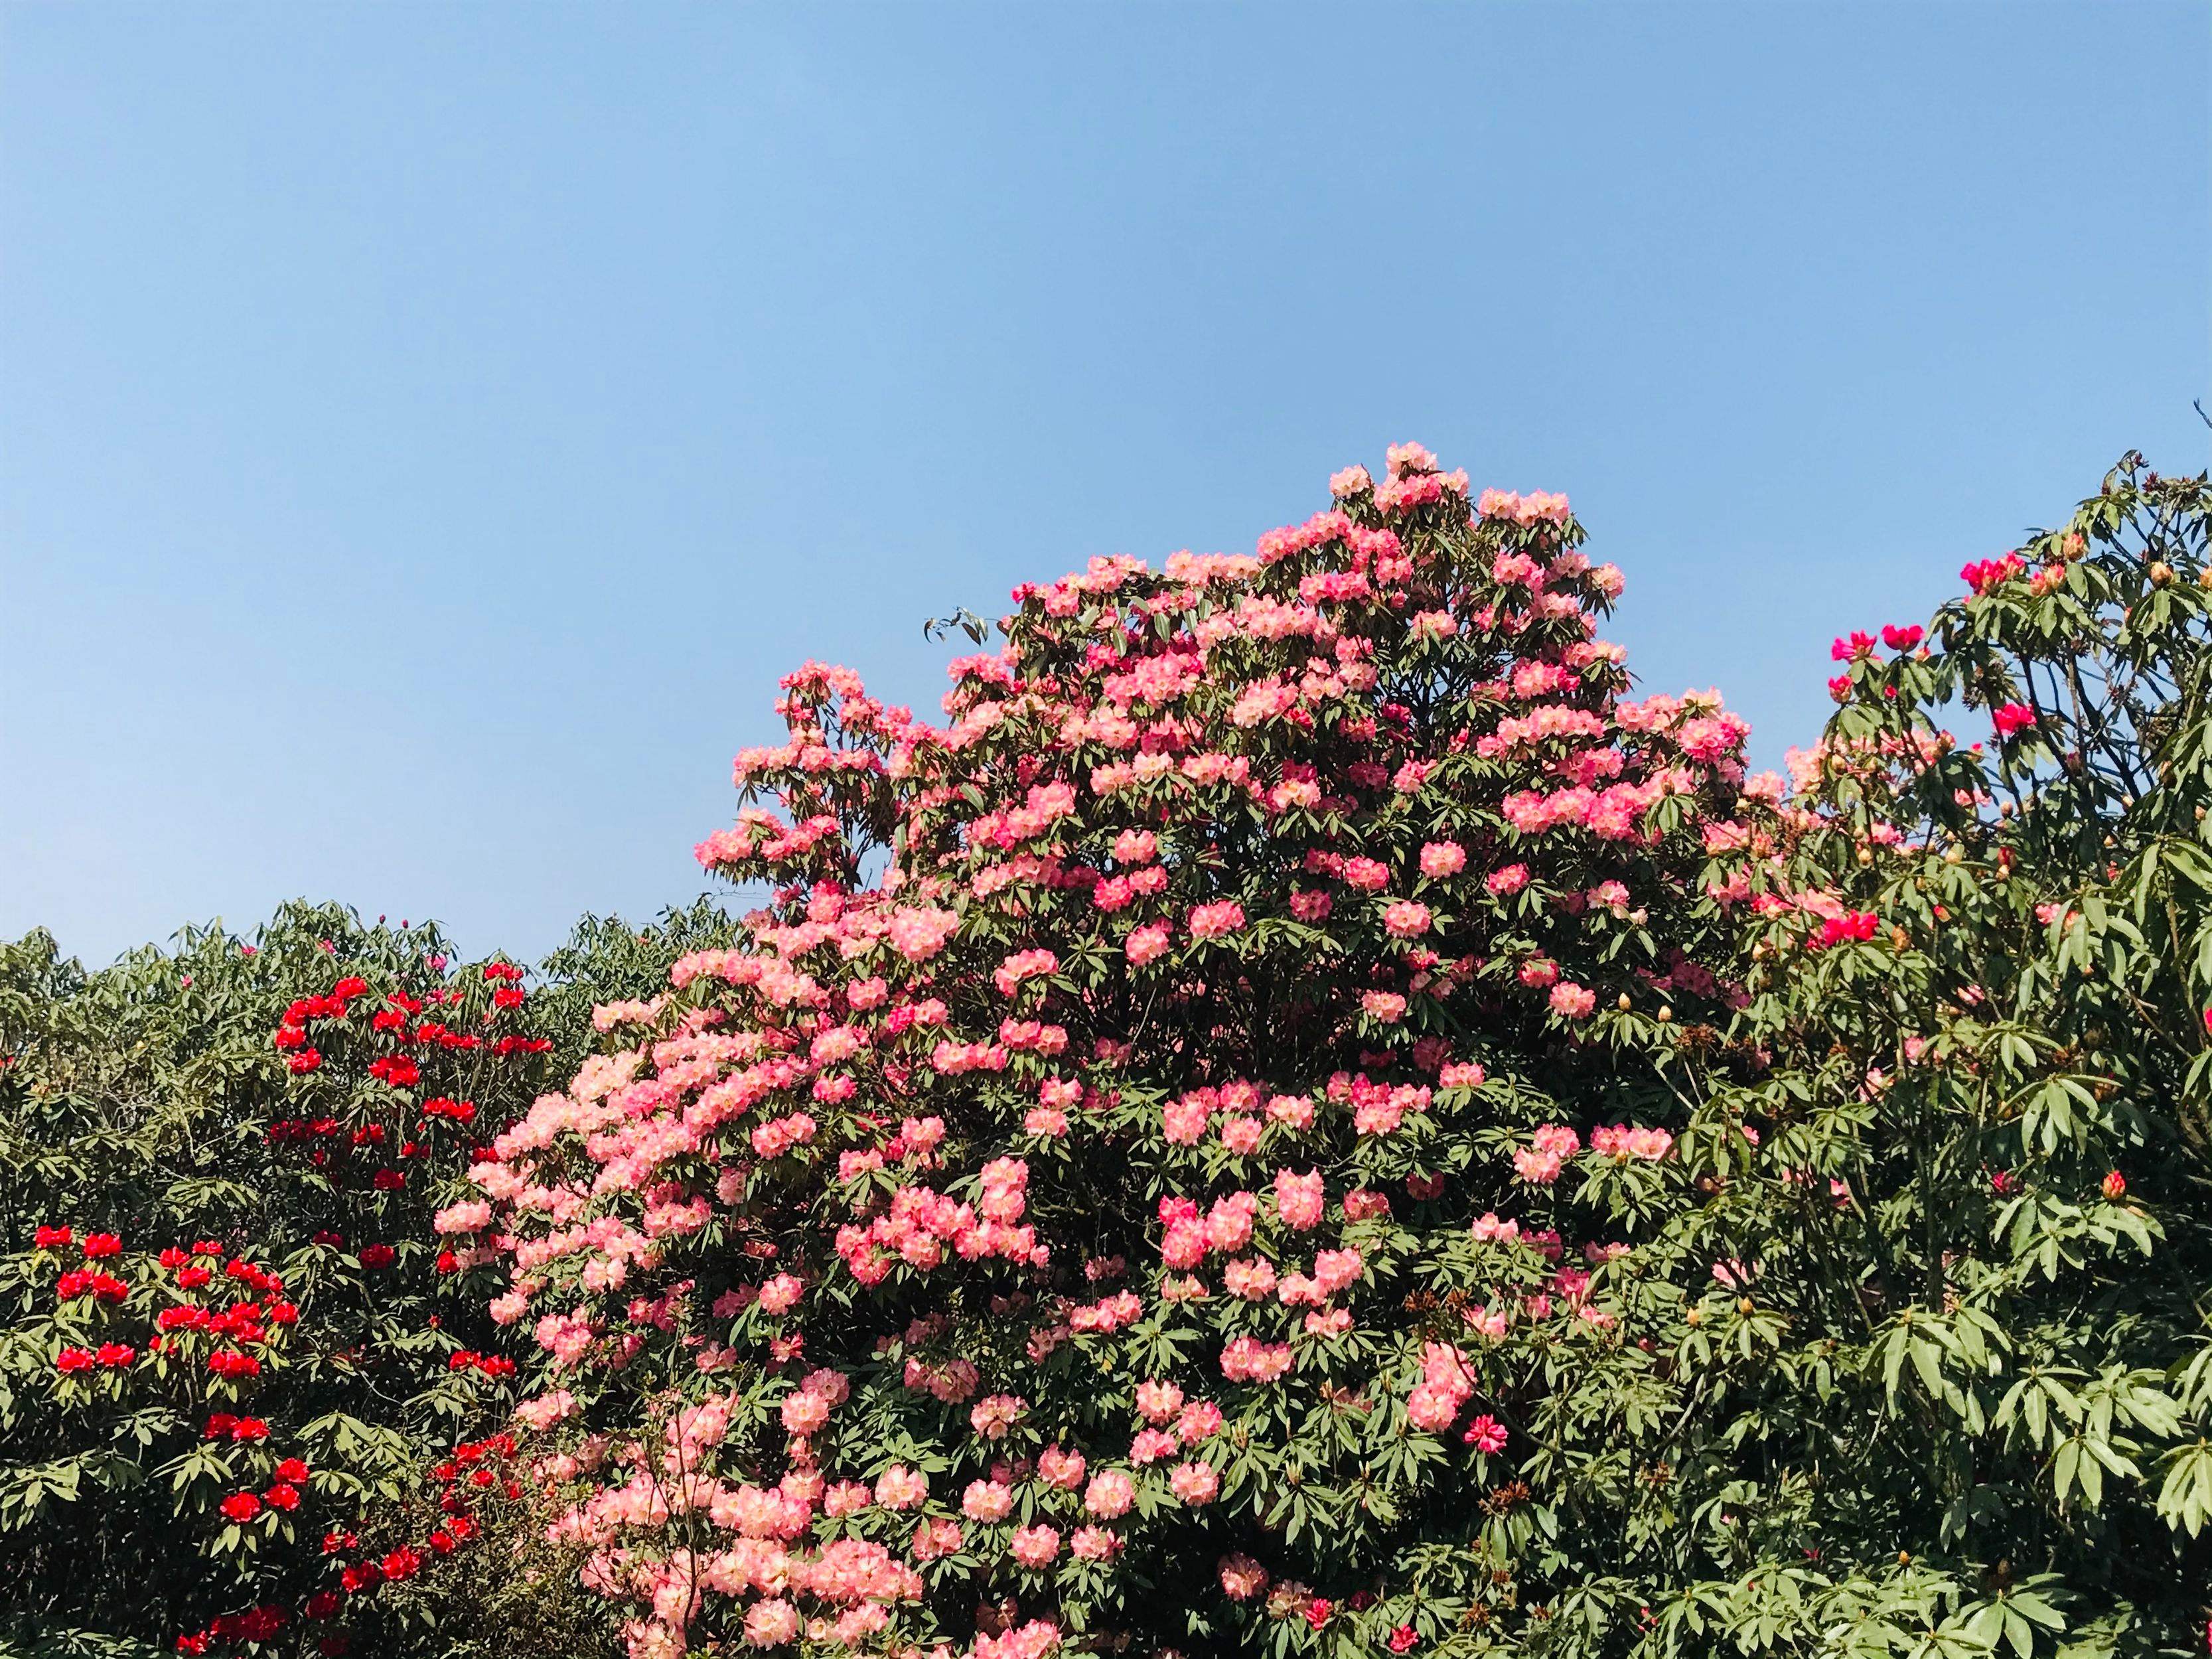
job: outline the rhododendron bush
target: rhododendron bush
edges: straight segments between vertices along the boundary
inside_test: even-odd
[[[1662,1609],[1661,1633],[1685,1649],[1725,1633],[1814,1649],[1848,1627],[1933,1652],[2200,1653],[2212,1637],[2212,1337],[2204,1288],[2212,1283],[2212,743],[2209,497],[2203,477],[2162,481],[2130,455],[2063,524],[1960,572],[1962,592],[1926,625],[1868,623],[1835,642],[1837,715],[1820,744],[1790,758],[1802,787],[1777,850],[1747,848],[1759,883],[1742,1030],[1766,1050],[1768,1074],[1741,1084],[1699,1074],[1700,1122],[1746,1130],[1708,1202],[1671,1230],[1712,1262],[1713,1284],[1680,1357],[1701,1375],[1683,1404],[1714,1433],[1759,1436],[1765,1468],[1698,1521],[1727,1540],[1717,1571]],[[1713,1370],[1731,1344],[1773,1357],[1764,1385],[1723,1388]]]
[[[1711,694],[1632,699],[1621,650],[1597,634],[1621,577],[1588,559],[1564,496],[1480,494],[1412,445],[1333,480],[1334,505],[1240,556],[1101,560],[1060,582],[1018,589],[1000,649],[957,663],[942,727],[871,698],[851,672],[809,665],[784,682],[787,743],[738,757],[744,811],[698,850],[710,869],[775,889],[734,946],[680,959],[665,995],[601,1011],[606,1048],[499,1138],[442,1226],[507,1253],[513,1284],[491,1308],[544,1351],[543,1385],[520,1413],[542,1435],[550,1532],[591,1550],[586,1577],[620,1612],[635,1655],[750,1646],[1039,1656],[1066,1642],[1397,1652],[1492,1625],[1518,1632],[1584,1571],[1590,1547],[1563,1493],[1590,1479],[1577,1376],[1679,1315],[1682,1291],[1635,1266],[1635,1237],[1679,1198],[1684,1105],[1654,1060],[1670,1031],[1731,1018],[1735,888],[1715,889],[1707,836],[1779,796],[1780,779],[1746,780],[1741,723]]]
[[[702,906],[642,934],[590,919],[530,991],[504,960],[458,966],[435,937],[295,913],[251,955],[220,934],[82,980],[33,941],[0,949],[0,1540],[28,1562],[0,1597],[38,1635],[140,1638],[204,1654],[885,1654],[911,1659],[1329,1655],[2101,1656],[2204,1653],[2212,1631],[2212,493],[2125,461],[2064,524],[1963,569],[1959,594],[1923,624],[1864,616],[1833,645],[1835,717],[1783,775],[1747,775],[1744,727],[1711,693],[1641,696],[1600,626],[1622,589],[1559,496],[1477,490],[1411,445],[1245,555],[1109,560],[1017,594],[993,649],[955,663],[941,720],[880,702],[848,671],[808,664],[783,682],[784,743],[738,756],[738,811],[698,857],[767,902],[739,923]]]
[[[307,1638],[332,1652],[343,1647],[355,1601],[469,1540],[472,1503],[505,1475],[504,1420],[516,1363],[484,1308],[483,1255],[433,1227],[481,1140],[526,1105],[556,1062],[516,964],[457,963],[434,928],[363,927],[344,911],[293,907],[249,940],[210,929],[85,977],[37,935],[0,953],[0,1553],[20,1568],[0,1584],[0,1620],[218,1654]],[[653,951],[664,935],[588,921],[564,965],[602,998],[634,976],[587,970]],[[443,1492],[403,1537],[390,1523],[394,1503],[417,1491]],[[702,936],[703,912],[669,919],[684,939]],[[460,1444],[467,1468],[439,1480]]]

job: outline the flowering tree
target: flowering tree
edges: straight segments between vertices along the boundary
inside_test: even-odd
[[[500,960],[460,967],[434,929],[364,927],[343,911],[293,907],[250,941],[212,930],[87,977],[34,936],[0,955],[0,1209],[9,1228],[0,1283],[0,1536],[23,1568],[0,1587],[0,1610],[45,1634],[150,1639],[197,1654],[289,1644],[303,1625],[335,1651],[351,1601],[456,1548],[508,1442],[467,1438],[483,1419],[501,1417],[514,1364],[475,1291],[483,1255],[432,1228],[479,1140],[521,1109],[553,1061],[518,966]],[[623,966],[660,946],[665,933],[591,921],[563,965],[603,996],[629,982]],[[434,1493],[411,1530],[392,1526],[396,1504],[428,1485]],[[703,912],[669,922],[687,940],[708,927]]]
[[[1818,1650],[1830,1632],[1930,1655],[2057,1650],[2074,1656],[2203,1651],[2212,1610],[2212,1334],[2203,1292],[2212,1274],[2212,880],[2208,538],[2212,507],[2203,477],[2161,481],[2131,455],[2063,526],[1960,572],[1966,591],[1930,621],[1838,640],[1837,714],[1821,744],[1791,760],[1803,792],[1774,839],[1746,847],[1741,880],[1758,888],[1744,1031],[1766,1057],[1760,1076],[1735,1078],[1685,1055],[1703,1125],[1729,1150],[1704,1173],[1714,1193],[1666,1231],[1715,1274],[1680,1358],[1700,1376],[1686,1404],[1704,1431],[1677,1447],[1638,1437],[1678,1466],[1753,1424],[1761,1456],[1728,1461],[1739,1482],[1684,1540],[1655,1640],[1686,1653],[1728,1638]],[[1590,1607],[1637,1587],[1626,1573],[1584,1588]]]
[[[1030,1659],[1060,1644],[1371,1653],[1529,1626],[1588,1566],[1566,1493],[1594,1479],[1576,1376],[1680,1316],[1683,1291],[1622,1265],[1686,1179],[1669,1156],[1686,1109],[1654,1060],[1686,1024],[1711,1031],[1743,997],[1725,978],[1747,885],[1709,892],[1706,833],[1781,793],[1742,773],[1743,727],[1711,695],[1629,701],[1622,653],[1594,632],[1621,578],[1587,559],[1564,497],[1482,493],[1406,445],[1379,482],[1356,466],[1332,480],[1334,505],[1240,556],[1109,560],[1017,596],[999,651],[957,662],[943,728],[871,699],[851,672],[809,665],[784,682],[787,744],[738,757],[744,811],[698,849],[708,868],[776,890],[734,946],[680,959],[664,994],[600,1010],[608,1048],[503,1134],[442,1226],[507,1252],[514,1280],[492,1312],[532,1329],[546,1358],[520,1418],[550,1443],[538,1462],[554,1533],[592,1551],[586,1577],[623,1612],[635,1655],[741,1646],[902,1651],[937,1644]]]

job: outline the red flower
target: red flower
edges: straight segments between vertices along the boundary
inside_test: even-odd
[[[384,1556],[381,1565],[383,1576],[387,1581],[397,1582],[413,1576],[420,1568],[422,1559],[416,1552],[408,1547],[402,1547]]]
[[[259,1361],[253,1357],[234,1350],[219,1350],[210,1355],[208,1368],[216,1375],[230,1379],[256,1376],[260,1370]]]
[[[65,1247],[73,1242],[73,1232],[70,1227],[41,1224],[36,1230],[34,1237],[34,1247],[42,1249]],[[2212,1015],[2208,1015],[2208,1022],[2212,1024]]]
[[[95,1357],[92,1352],[81,1347],[69,1346],[59,1351],[55,1361],[56,1370],[64,1374],[71,1374],[90,1370],[95,1363]]]
[[[1387,1643],[1393,1654],[1406,1654],[1418,1644],[1419,1636],[1411,1626],[1401,1625],[1392,1632]]]
[[[2126,1192],[2126,1182],[2120,1171],[2115,1170],[2107,1173],[2101,1182],[2101,1189],[2106,1200],[2118,1201]]]
[[[83,1243],[83,1253],[88,1260],[112,1257],[120,1253],[123,1245],[118,1237],[112,1233],[94,1233],[88,1235]]]
[[[365,1247],[359,1252],[359,1259],[363,1267],[380,1268],[392,1266],[397,1257],[393,1247],[387,1244],[378,1243]]]
[[[1825,950],[1847,941],[1866,942],[1875,939],[1879,925],[1878,916],[1872,913],[1848,913],[1844,917],[1825,920],[1820,933],[1808,943],[1810,949]]]
[[[110,1342],[102,1345],[96,1352],[97,1362],[103,1367],[118,1368],[130,1365],[137,1357],[135,1347],[126,1344]]]
[[[2026,568],[2026,561],[2016,552],[2008,552],[2002,559],[1973,562],[1962,568],[1960,576],[1978,596],[1984,594],[1993,587],[2012,578]]]
[[[266,1502],[271,1508],[289,1511],[297,1509],[301,1496],[296,1487],[288,1483],[280,1481],[270,1486],[263,1495]]]
[[[303,1074],[313,1072],[320,1067],[322,1060],[318,1051],[311,1047],[303,1048],[292,1055],[287,1063],[289,1070],[295,1074]]]
[[[234,1522],[243,1523],[251,1520],[261,1511],[261,1499],[252,1492],[237,1492],[225,1498],[219,1507],[222,1515]]]
[[[1310,1601],[1304,1610],[1304,1616],[1311,1628],[1317,1631],[1322,1628],[1333,1611],[1333,1603],[1325,1598],[1316,1597]]]
[[[1832,644],[1832,660],[1841,662],[1871,658],[1875,644],[1874,636],[1855,629],[1847,639],[1838,638]]]
[[[369,1066],[369,1073],[395,1088],[411,1087],[419,1079],[419,1066],[411,1057],[401,1054],[381,1057]]]
[[[208,1284],[212,1278],[212,1270],[204,1266],[196,1265],[180,1269],[178,1273],[178,1282],[181,1288],[194,1289]]]
[[[341,1605],[340,1598],[335,1592],[325,1590],[318,1592],[308,1599],[304,1608],[307,1616],[318,1620],[328,1619],[334,1615]]]
[[[311,1475],[310,1467],[305,1461],[295,1456],[282,1460],[276,1468],[275,1474],[280,1480],[289,1482],[298,1482],[307,1480]]]
[[[2021,729],[2034,726],[2037,718],[2033,711],[2026,706],[2015,702],[2004,705],[1993,711],[1993,723],[1996,735],[2001,738],[2008,738]]]
[[[1918,625],[1910,625],[1902,628],[1886,624],[1881,630],[1882,641],[1888,648],[1900,653],[1911,650],[1918,645],[1923,636],[1923,629]]]

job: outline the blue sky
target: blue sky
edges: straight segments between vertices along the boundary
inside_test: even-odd
[[[1329,471],[1413,437],[1488,485],[1564,489],[1630,586],[1613,633],[1651,690],[1719,684],[1753,721],[1762,761],[1817,732],[1832,635],[1929,611],[1960,566],[2061,515],[2130,444],[2171,471],[2204,465],[2212,16],[2200,4],[1449,6],[46,5],[0,6],[0,936],[44,923],[90,962],[216,915],[241,926],[295,894],[450,923],[468,946],[542,952],[586,908],[640,915],[702,890],[690,845],[730,817],[729,757],[769,738],[775,677],[808,656],[853,664],[884,694],[934,706],[946,655],[919,623],[1104,553],[1235,549],[1322,504]]]

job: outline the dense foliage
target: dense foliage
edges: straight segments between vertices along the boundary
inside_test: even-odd
[[[1020,599],[1002,651],[960,663],[943,732],[869,699],[851,674],[810,666],[786,682],[787,745],[739,757],[750,806],[700,850],[711,866],[781,886],[738,948],[680,960],[669,996],[615,1012],[613,1048],[500,1139],[473,1178],[495,1202],[448,1213],[506,1234],[516,1279],[494,1315],[532,1321],[555,1372],[526,1420],[571,1421],[555,1530],[596,1547],[589,1577],[635,1607],[632,1650],[670,1653],[702,1638],[878,1648],[949,1640],[1024,1654],[1068,1635],[1222,1645],[1285,1630],[1351,1651],[1425,1639],[1570,1580],[1585,1564],[1518,1471],[1561,1370],[1626,1334],[1593,1275],[1624,1246],[1547,1191],[1578,1124],[1605,1123],[1606,1182],[1632,1214],[1660,1201],[1674,1101],[1644,1059],[1663,1005],[1723,1018],[1732,991],[1698,956],[1728,936],[1722,906],[1699,891],[1700,826],[1736,809],[1743,728],[1707,696],[1624,703],[1621,653],[1592,632],[1620,578],[1584,558],[1564,498],[1468,495],[1410,447],[1380,484],[1356,468],[1336,480],[1340,505],[1238,556],[1110,561]]]
[[[870,698],[852,673],[810,664],[784,683],[785,744],[739,756],[738,823],[702,843],[702,863],[771,896],[738,926],[702,908],[647,933],[590,921],[518,1005],[506,969],[452,966],[435,936],[288,915],[252,957],[213,935],[86,980],[34,937],[0,961],[0,1154],[10,1161],[0,1404],[31,1436],[0,1455],[0,1516],[47,1554],[3,1604],[49,1623],[226,1650],[491,1653],[1267,1654],[2127,1656],[2203,1652],[2212,1610],[2212,669],[2207,486],[2123,465],[2068,521],[1961,572],[1966,591],[1925,624],[1879,623],[1836,641],[1835,719],[1784,777],[1745,775],[1742,727],[1711,693],[1640,698],[1596,626],[1620,591],[1559,496],[1482,494],[1412,445],[1332,480],[1333,505],[1242,556],[1109,561],[1017,595],[997,649],[956,663],[942,726]],[[202,1261],[227,1276],[269,1442],[207,1441],[198,1330],[156,1357],[140,1336]],[[422,1024],[556,1045],[498,1054],[422,1042]],[[53,1564],[88,1548],[145,1582],[88,1587]]]
[[[517,965],[457,963],[434,928],[363,927],[343,911],[294,907],[249,940],[206,929],[87,976],[34,934],[0,955],[0,1194],[8,1245],[0,1260],[0,1538],[17,1571],[0,1588],[0,1612],[53,1645],[109,1638],[216,1652],[312,1619],[329,1638],[337,1601],[455,1547],[473,1528],[453,1503],[403,1538],[385,1525],[476,1431],[491,1438],[466,1458],[471,1471],[500,1462],[514,1364],[484,1310],[480,1262],[432,1228],[479,1140],[520,1111],[560,1064]],[[720,917],[703,907],[641,934],[589,919],[562,957],[552,1001],[619,994],[635,981],[634,960],[714,937]],[[356,1522],[381,1541],[372,1558],[354,1540]]]

